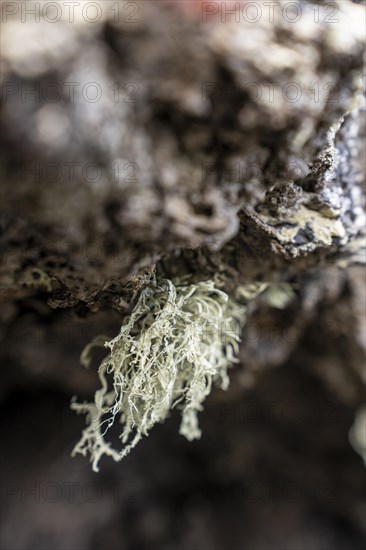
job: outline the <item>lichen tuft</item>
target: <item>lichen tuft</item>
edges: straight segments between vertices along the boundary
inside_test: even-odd
[[[190,284],[186,282],[162,280],[157,287],[143,289],[132,312],[116,337],[110,341],[98,336],[82,353],[82,362],[87,368],[90,363],[90,353],[93,347],[103,345],[109,349],[109,355],[102,361],[98,372],[102,388],[97,390],[93,404],[72,402],[72,410],[87,414],[87,425],[80,440],[73,450],[73,455],[80,453],[85,456],[89,453],[95,472],[102,455],[110,455],[116,462],[125,457],[154,425],[165,420],[173,408],[178,407],[182,415],[180,433],[190,440],[201,437],[197,413],[203,409],[203,402],[210,393],[213,384],[225,390],[229,385],[228,369],[237,359],[241,330],[245,320],[246,306],[237,303],[211,281]],[[120,436],[122,446],[118,451],[106,439],[107,433],[118,417],[123,427]],[[262,290],[260,286],[246,296],[248,301]]]

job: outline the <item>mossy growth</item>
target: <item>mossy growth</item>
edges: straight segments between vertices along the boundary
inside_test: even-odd
[[[107,455],[118,461],[125,457],[150,430],[156,424],[164,421],[175,407],[180,408],[182,416],[180,431],[189,441],[201,437],[197,413],[203,409],[203,403],[211,391],[213,383],[225,390],[229,385],[228,368],[237,360],[241,330],[245,321],[246,303],[264,289],[263,285],[250,285],[244,304],[239,305],[211,281],[189,284],[183,281],[171,281],[163,279],[158,286],[143,289],[132,312],[116,337],[109,341],[102,337],[97,338],[87,346],[82,355],[82,363],[88,368],[91,360],[90,354],[93,347],[103,345],[109,350],[109,355],[102,361],[98,372],[102,388],[97,390],[93,404],[72,402],[72,409],[80,413],[86,413],[86,426],[78,443],[73,450],[73,455],[80,453],[85,456],[89,453],[95,472],[102,456]],[[120,449],[114,449],[106,439],[107,433],[118,418],[122,426]]]

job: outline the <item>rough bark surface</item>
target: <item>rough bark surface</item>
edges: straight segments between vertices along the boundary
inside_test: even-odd
[[[233,371],[231,390],[226,394],[214,393],[203,416],[205,439],[191,447],[174,434],[175,425],[160,428],[126,465],[106,465],[100,481],[105,497],[92,509],[80,509],[83,527],[72,523],[57,547],[54,525],[40,544],[46,504],[36,509],[33,526],[17,539],[18,548],[42,547],[109,548],[236,548],[294,550],[360,548],[365,528],[362,513],[362,464],[348,444],[347,433],[362,399],[365,317],[364,292],[364,101],[362,81],[365,8],[354,1],[344,0],[338,4],[337,24],[317,20],[303,1],[301,20],[293,25],[277,14],[272,22],[264,17],[254,24],[228,16],[224,24],[217,15],[202,23],[201,2],[139,2],[135,23],[114,19],[110,1],[103,2],[103,18],[94,25],[77,18],[74,23],[32,24],[13,16],[2,29],[1,69],[5,92],[1,108],[2,151],[1,252],[0,272],[5,371],[2,387],[4,419],[10,442],[3,458],[6,474],[11,481],[26,475],[20,462],[12,462],[15,453],[26,453],[34,467],[28,479],[91,479],[82,462],[70,467],[68,455],[82,423],[66,412],[71,394],[91,395],[95,388],[94,375],[77,367],[80,350],[98,333],[114,335],[142,287],[156,284],[156,278],[190,275],[198,281],[218,277],[233,298],[244,283],[263,281],[293,286],[293,298],[279,308],[259,299],[252,311],[241,345],[241,365]],[[258,507],[247,490],[251,483],[267,491],[270,480],[285,488],[294,483],[302,495],[296,502],[266,493]],[[302,415],[292,423],[283,416],[284,406],[295,404]],[[116,502],[114,488],[132,481],[132,501],[127,492]],[[20,506],[9,507],[8,527],[27,509]],[[92,82],[98,84],[102,97],[93,103],[95,89],[84,90]],[[19,419],[30,408],[40,422]],[[261,414],[251,423],[249,406]],[[62,90],[62,96],[50,102],[53,90]],[[40,454],[37,441],[45,440],[45,454]],[[47,463],[49,453],[58,458],[52,467]],[[27,431],[38,430],[32,442]],[[260,532],[265,521],[269,537]],[[175,519],[183,506],[181,524]],[[328,494],[313,495],[319,487]]]

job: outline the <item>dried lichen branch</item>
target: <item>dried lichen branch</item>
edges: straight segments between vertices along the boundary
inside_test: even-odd
[[[146,287],[141,293],[134,309],[116,337],[103,344],[111,351],[99,366],[100,389],[96,392],[94,403],[73,403],[72,408],[78,412],[87,413],[87,426],[72,453],[90,454],[94,470],[98,472],[98,462],[105,453],[118,461],[127,455],[155,424],[164,421],[172,409],[178,406],[182,411],[180,433],[190,440],[201,437],[197,415],[214,384],[226,390],[229,383],[227,370],[237,359],[241,329],[245,320],[246,307],[237,303],[211,281],[190,284],[186,282],[162,280],[157,288]],[[119,415],[123,428],[121,435],[122,449],[116,451],[104,437]],[[267,285],[249,285],[245,297],[246,301],[253,300]],[[106,339],[99,337],[84,350],[82,362],[89,367],[91,347],[100,345]]]

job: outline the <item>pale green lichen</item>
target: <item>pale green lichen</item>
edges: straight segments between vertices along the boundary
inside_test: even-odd
[[[52,292],[52,282],[50,276],[42,270],[36,268],[32,268],[32,269],[26,272],[23,282],[26,287],[30,288],[39,289],[48,292]]]
[[[132,312],[116,337],[110,341],[98,336],[83,352],[82,361],[85,366],[90,365],[90,352],[93,347],[103,345],[109,349],[109,354],[102,362],[98,370],[102,387],[96,392],[94,403],[72,403],[73,410],[87,414],[87,425],[78,444],[74,448],[73,454],[90,455],[94,470],[98,472],[98,462],[103,455],[108,455],[118,461],[127,455],[155,424],[166,420],[172,408],[179,407],[182,412],[180,431],[189,441],[200,437],[197,413],[203,409],[203,402],[211,391],[213,383],[225,390],[229,385],[228,369],[237,359],[241,330],[245,320],[246,304],[239,305],[211,281],[189,284],[185,282],[164,280],[156,287],[143,289]],[[115,450],[105,436],[118,417],[123,427],[120,436],[122,445],[120,450]],[[249,285],[245,297],[247,302],[259,294],[267,285]]]
[[[266,301],[268,305],[277,309],[284,309],[295,299],[296,295],[292,284],[286,283],[276,283],[269,286],[269,287],[266,293]]]
[[[366,405],[362,405],[356,412],[355,419],[349,433],[349,439],[351,444],[353,448],[363,459],[365,465],[366,467]]]

